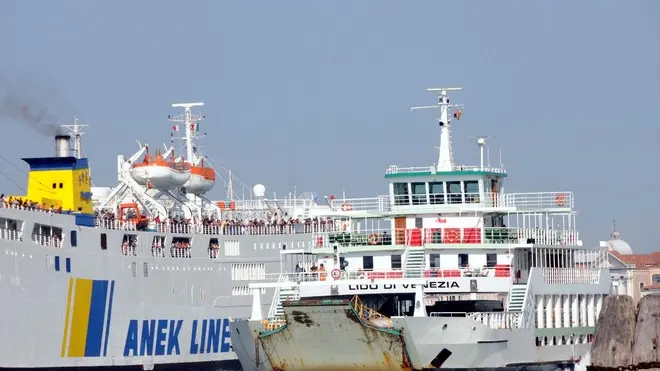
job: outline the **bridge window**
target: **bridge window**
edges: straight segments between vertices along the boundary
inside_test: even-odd
[[[395,205],[410,205],[409,196],[409,188],[408,183],[394,183],[393,185],[394,201]]]
[[[412,192],[412,204],[415,205],[423,205],[427,204],[426,187],[426,183],[413,183],[411,184]]]
[[[493,253],[491,253],[486,255],[487,259],[485,260],[487,261],[486,264],[487,267],[495,267],[497,264],[497,254]]]
[[[458,204],[462,203],[462,189],[460,181],[452,181],[450,182],[446,182],[447,188],[448,204]]]
[[[401,255],[391,255],[391,268],[394,269],[401,269],[402,267],[402,259]]]
[[[475,180],[471,180],[469,181],[463,181],[464,187],[465,199],[465,203],[480,203],[479,192],[479,182]]]
[[[374,269],[373,260],[373,256],[363,256],[363,269],[366,270],[372,270]]]
[[[458,254],[459,266],[461,268],[466,268],[469,264],[469,255],[467,254]]]
[[[445,204],[445,199],[444,182],[429,182],[429,191],[430,195],[429,196],[431,204]]]
[[[652,277],[652,283],[655,284],[660,284],[660,274],[654,274]]]
[[[430,268],[440,268],[440,254],[434,253],[433,253],[429,255],[429,262]]]

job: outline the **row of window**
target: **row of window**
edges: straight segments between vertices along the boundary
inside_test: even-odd
[[[402,255],[391,255],[391,269],[402,269]],[[492,268],[497,265],[497,253],[490,253],[486,255],[486,267]],[[440,268],[440,254],[429,254],[430,268]],[[373,256],[363,256],[363,269],[368,270],[374,270]],[[458,254],[459,268],[465,268],[469,266],[469,254]]]
[[[393,187],[394,201],[395,205],[423,205],[476,203],[480,203],[479,190],[479,180],[463,180],[465,181],[427,182],[393,183]]]
[[[429,254],[429,258],[430,268],[441,268],[440,259],[440,254],[435,253],[433,254]],[[497,265],[497,253],[490,253],[486,255],[486,267],[492,268]],[[469,266],[469,254],[458,254],[459,268],[465,268]]]

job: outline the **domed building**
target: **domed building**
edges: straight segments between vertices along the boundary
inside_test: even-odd
[[[608,263],[612,280],[612,294],[628,295],[632,296],[635,302],[639,301],[645,288],[653,287],[660,283],[660,252],[656,252],[649,254],[634,254],[632,248],[626,241],[621,239],[618,231],[614,228],[609,240],[600,242],[601,248],[607,248],[608,254]]]

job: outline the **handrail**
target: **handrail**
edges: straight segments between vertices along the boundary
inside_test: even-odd
[[[525,290],[525,295],[523,300],[522,309],[522,316],[519,321],[518,326],[520,328],[535,328],[534,318],[535,314],[534,305],[534,299],[532,287],[532,281],[528,280]],[[537,268],[531,267],[529,277],[533,277],[533,271]]]
[[[276,317],[277,308],[280,304],[280,299],[279,294],[280,296],[281,285],[277,285],[277,286],[274,291],[273,297],[271,301],[271,303],[268,314],[268,318],[271,319],[275,319]],[[282,273],[278,279],[278,284],[284,282],[286,276]]]
[[[391,319],[383,315],[363,304],[357,295],[351,299],[350,303],[355,313],[361,321],[369,326],[376,328],[385,328],[389,329],[392,328],[392,323]]]

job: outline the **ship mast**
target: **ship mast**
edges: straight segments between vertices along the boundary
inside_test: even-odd
[[[464,89],[460,87],[455,88],[430,88],[426,91],[432,92],[436,92],[438,97],[438,102],[436,105],[426,106],[412,107],[411,111],[422,109],[435,108],[440,108],[440,117],[438,118],[441,129],[440,142],[438,160],[436,167],[437,171],[452,171],[454,163],[453,158],[453,153],[450,133],[451,123],[449,112],[453,107],[461,107],[458,105],[451,105],[447,93],[450,91],[458,91]],[[460,119],[462,113],[461,110],[456,110],[453,115],[453,118]]]
[[[194,150],[193,139],[197,137],[197,126],[201,120],[205,119],[205,116],[198,114],[191,113],[191,107],[205,106],[203,102],[197,102],[195,103],[180,103],[172,104],[172,108],[184,107],[184,114],[172,117],[169,117],[170,122],[179,123],[183,123],[185,131],[185,137],[184,137],[186,149],[186,161],[192,165],[196,165],[197,158],[194,154]]]
[[[77,159],[81,159],[83,155],[82,152],[82,137],[85,133],[81,131],[81,128],[89,126],[87,125],[78,125],[78,119],[74,116],[74,121],[72,125],[61,125],[61,127],[68,129],[71,134],[73,141],[74,146],[73,150],[73,154]]]

